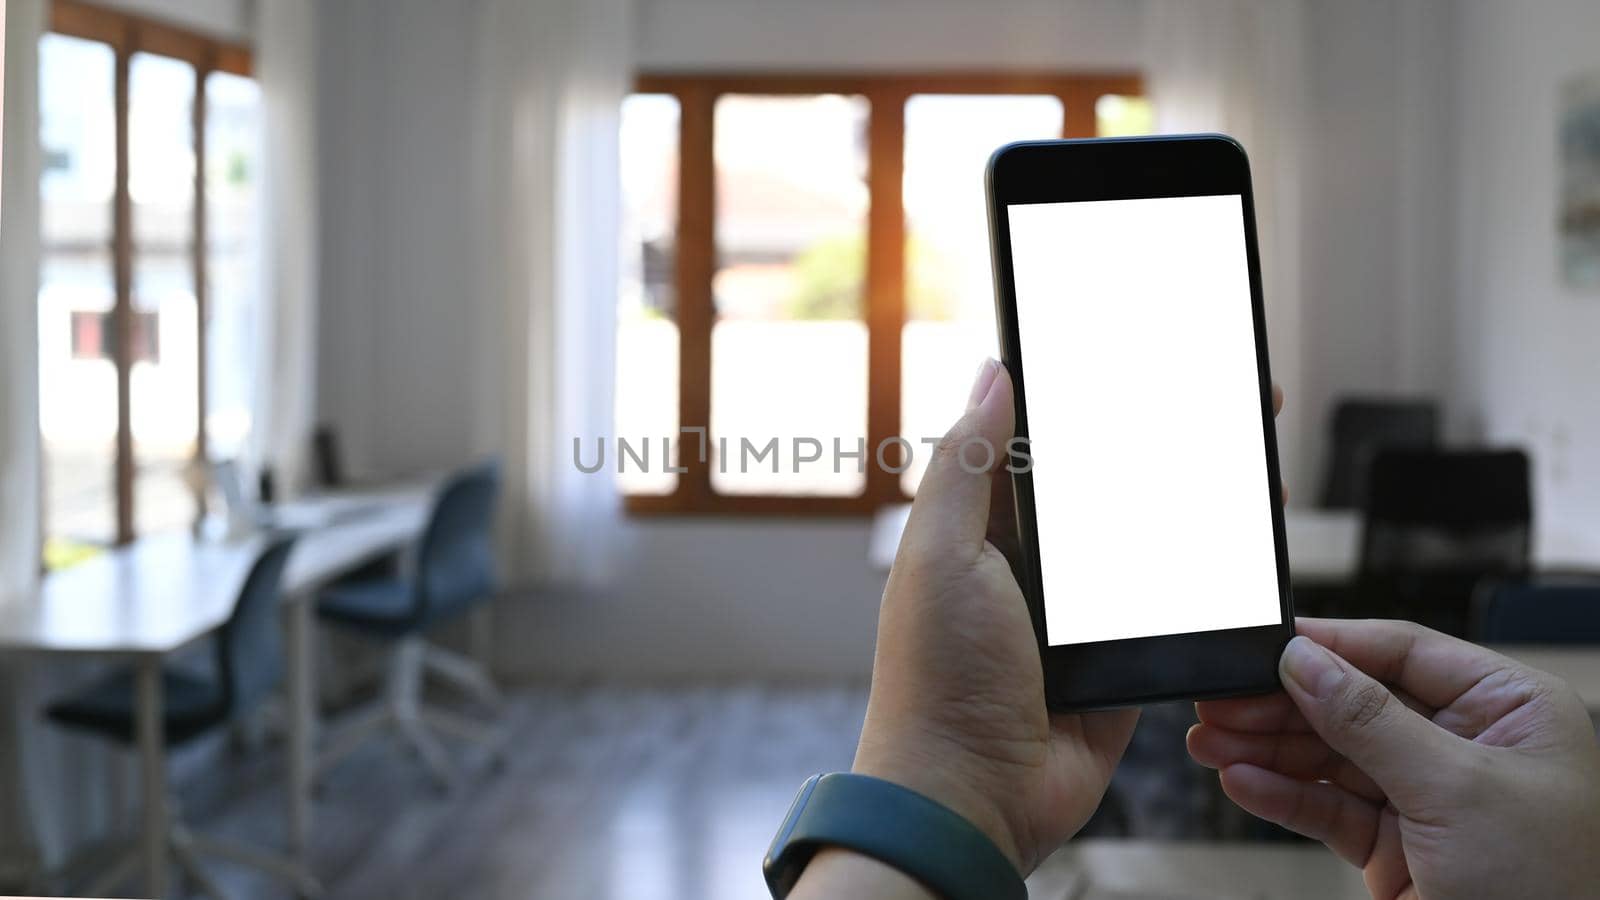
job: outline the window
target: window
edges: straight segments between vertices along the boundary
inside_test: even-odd
[[[918,439],[939,437],[957,415],[978,361],[996,352],[982,170],[995,146],[1018,139],[1139,133],[1151,127],[1138,76],[1010,73],[1002,75],[643,75],[622,109],[624,279],[619,310],[616,439],[609,459],[632,513],[859,515],[914,494],[929,448]]]
[[[238,422],[238,374],[237,333],[253,307],[254,197],[251,191],[257,111],[248,50],[164,25],[66,0],[56,0],[51,9],[51,30],[40,39],[40,127],[43,150],[39,323],[41,435],[45,456],[45,563],[52,568],[143,533],[187,526],[201,513],[194,466],[205,458],[212,431],[236,438],[249,421]]]

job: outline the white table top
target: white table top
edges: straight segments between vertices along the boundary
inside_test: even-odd
[[[120,654],[167,653],[216,629],[228,616],[250,566],[262,548],[262,536],[231,540],[195,538],[186,531],[150,536],[46,577],[35,596],[16,598],[0,606],[0,651]],[[420,533],[430,504],[431,484],[388,491],[330,496],[295,502],[293,518],[319,523],[303,532],[291,556],[283,579],[286,597],[305,593],[341,572],[411,541]]]
[[[1328,511],[1290,507],[1284,511],[1291,570],[1296,581],[1339,581],[1351,577],[1357,569],[1361,528],[1360,514],[1353,511]],[[1600,522],[1584,527],[1578,523],[1541,523],[1535,527],[1534,564],[1545,570],[1600,570]],[[875,568],[886,570],[891,567],[910,509],[910,503],[883,507],[874,517],[868,548],[869,560]]]
[[[1342,580],[1355,574],[1360,536],[1359,514],[1289,508],[1285,512],[1291,569],[1297,580]],[[1532,667],[1555,674],[1573,686],[1590,710],[1600,710],[1600,649],[1589,647],[1536,646],[1498,646],[1493,648]],[[1600,528],[1593,532],[1556,524],[1536,529],[1535,563],[1546,570],[1569,569],[1600,571]],[[883,508],[873,521],[868,554],[875,568],[888,569],[891,565],[910,510],[909,503]]]
[[[1244,842],[1093,838],[1073,841],[1046,859],[1027,881],[1032,900],[1236,900],[1266,898],[1304,900],[1355,900],[1368,897],[1360,872],[1320,845]]]

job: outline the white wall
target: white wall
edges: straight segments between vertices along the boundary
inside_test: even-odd
[[[1297,461],[1303,477],[1292,491],[1307,502],[1313,502],[1323,474],[1326,425],[1331,406],[1342,394],[1439,394],[1447,388],[1451,342],[1447,338],[1451,304],[1450,229],[1454,164],[1449,129],[1452,89],[1454,13],[1448,0],[1396,4],[1383,0],[1312,3],[1307,10],[1311,32],[1305,157],[1301,169],[1305,179],[1304,390],[1288,400],[1305,408],[1305,438],[1297,443],[1307,458]]]
[[[1560,84],[1571,75],[1600,70],[1600,6],[1590,0],[1557,0],[1520,4],[1475,0],[1462,7],[1460,85],[1455,138],[1462,155],[1457,187],[1463,204],[1456,255],[1460,306],[1456,319],[1456,405],[1465,411],[1468,425],[1489,441],[1524,444],[1534,453],[1540,511],[1544,520],[1600,517],[1600,364],[1600,294],[1580,294],[1565,287],[1559,277],[1556,236],[1558,186],[1557,103]]]
[[[319,380],[321,414],[340,426],[353,468],[382,473],[455,464],[470,455],[471,298],[462,295],[471,255],[463,244],[465,129],[469,102],[470,11],[413,0],[354,0],[322,6],[323,111],[320,115],[324,235]],[[528,672],[703,676],[759,673],[799,677],[863,676],[869,669],[883,576],[866,563],[867,522],[855,520],[761,521],[640,520],[628,523],[636,555],[619,571],[617,588],[606,597],[519,604],[504,612],[502,657],[508,668]],[[1115,1],[1086,2],[1068,26],[1065,4],[1026,0],[982,6],[951,1],[882,3],[712,0],[646,0],[639,9],[637,43],[643,66],[661,68],[755,66],[1127,66],[1137,59],[1138,9]]]
[[[470,16],[458,5],[415,0],[344,0],[319,4],[321,230],[323,234],[318,400],[320,418],[337,424],[354,469],[393,473],[452,465],[468,455],[472,388],[470,248],[464,239],[469,208],[465,143],[471,108],[469,77]]]
[[[642,67],[684,69],[706,68],[859,69],[1046,67],[1133,67],[1139,56],[1141,4],[1120,0],[890,0],[640,0],[638,11],[637,53]]]
[[[470,455],[471,345],[470,248],[463,246],[465,141],[470,89],[470,1],[447,8],[419,0],[351,0],[322,6],[324,243],[319,381],[321,414],[340,425],[354,469],[390,472],[455,464]],[[1290,399],[1303,408],[1304,433],[1291,443],[1317,456],[1289,462],[1301,497],[1313,494],[1328,400],[1347,389],[1437,391],[1451,372],[1449,194],[1454,163],[1447,152],[1455,20],[1449,0],[1312,3],[1306,208],[1305,396]],[[867,523],[855,520],[679,520],[628,522],[637,553],[618,573],[619,586],[611,597],[519,604],[507,610],[500,629],[505,663],[519,671],[682,675],[834,676],[867,672],[883,575],[866,562]],[[1142,55],[1142,5],[1118,0],[967,2],[960,0],[640,0],[635,43],[643,68],[869,68],[1134,67]]]

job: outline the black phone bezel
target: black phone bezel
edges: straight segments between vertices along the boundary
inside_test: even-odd
[[[1017,436],[1027,437],[1026,386],[1018,331],[1006,206],[1016,204],[1237,194],[1241,196],[1268,477],[1265,492],[1273,520],[1281,621],[1273,625],[1051,646],[1045,629],[1040,560],[1031,472],[1013,473],[1023,584],[1043,664],[1047,703],[1052,709],[1077,710],[1269,692],[1280,686],[1276,661],[1295,630],[1269,366],[1253,198],[1248,160],[1242,146],[1226,135],[1171,136],[1017,142],[1003,146],[992,155],[985,173],[997,320],[1003,362],[1013,380]]]

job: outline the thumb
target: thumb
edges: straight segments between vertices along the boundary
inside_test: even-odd
[[[990,473],[1007,461],[1007,445],[1014,432],[1014,413],[1011,383],[1005,368],[991,358],[980,368],[963,415],[937,444],[917,491],[900,550],[929,557],[975,558],[983,547],[987,530],[993,482]]]
[[[1320,738],[1372,778],[1401,812],[1412,812],[1438,798],[1440,775],[1460,769],[1471,746],[1400,702],[1386,687],[1328,649],[1301,635],[1290,640],[1279,663],[1285,690]]]

